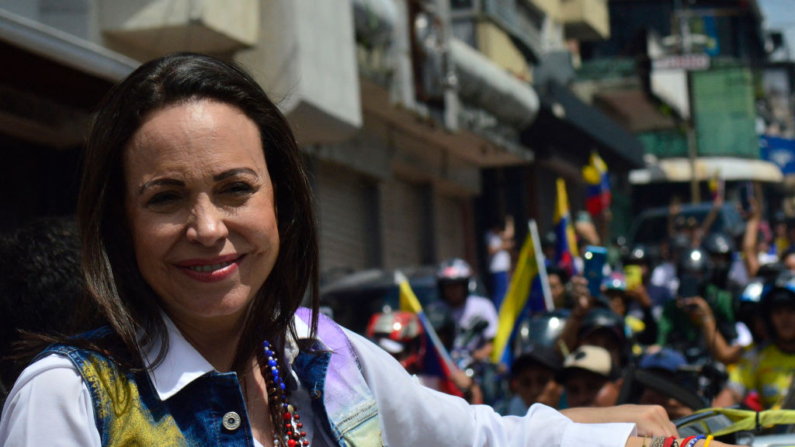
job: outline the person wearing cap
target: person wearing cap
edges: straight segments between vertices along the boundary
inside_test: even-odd
[[[689,381],[683,380],[680,370],[689,364],[681,353],[668,348],[664,348],[656,352],[644,354],[639,363],[639,369],[650,372],[664,381],[670,381],[684,386],[696,394],[695,387],[689,386]],[[671,420],[675,420],[693,414],[694,409],[659,391],[650,387],[645,387],[639,399],[639,405],[658,405],[663,407]]]
[[[553,349],[538,343],[534,343],[524,349],[523,353],[513,361],[511,368],[509,386],[514,395],[509,402],[506,414],[520,416],[524,415],[532,404],[540,403],[558,409],[562,392],[562,387],[556,380],[556,376],[560,373],[561,363]]]
[[[759,393],[764,409],[795,408],[795,394],[792,390],[792,381],[795,368],[795,274],[786,271],[777,278],[771,290],[764,294],[759,306],[760,313],[767,327],[768,335],[772,342],[762,349],[757,358],[743,360],[735,370],[731,372],[727,385],[713,403],[717,406],[730,406],[741,402],[748,392],[755,390]]]
[[[610,407],[616,404],[623,381],[620,376],[619,370],[611,355],[606,349],[597,346],[583,345],[566,357],[563,364],[563,370],[561,374],[561,380],[564,385],[568,406],[572,408],[581,407]]]

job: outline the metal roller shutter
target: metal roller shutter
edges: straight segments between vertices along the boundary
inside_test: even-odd
[[[395,180],[382,184],[381,202],[383,241],[384,267],[389,269],[422,264],[427,217],[423,213],[424,205],[423,188],[403,181]]]
[[[355,271],[373,267],[375,263],[376,237],[375,230],[377,224],[375,184],[353,171],[328,163],[320,162],[317,171],[317,192],[321,272],[338,271]]]
[[[466,218],[464,204],[462,199],[440,195],[436,195],[435,200],[435,233],[437,257],[439,261],[454,257],[465,258],[466,254],[466,248],[464,218]]]

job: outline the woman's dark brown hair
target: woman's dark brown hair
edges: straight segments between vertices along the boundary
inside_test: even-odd
[[[248,360],[255,356],[262,340],[271,340],[281,347],[288,331],[295,335],[292,319],[307,290],[310,294],[314,318],[310,325],[312,337],[316,333],[318,298],[318,251],[311,193],[300,152],[288,122],[253,78],[238,66],[205,55],[178,53],[145,63],[109,92],[100,105],[86,148],[78,207],[78,220],[82,238],[83,268],[89,295],[101,308],[107,320],[131,353],[141,353],[144,344],[159,339],[163,344],[159,361],[165,354],[168,342],[156,295],[143,279],[138,269],[124,207],[125,197],[123,159],[124,150],[146,115],[168,106],[203,99],[218,101],[238,108],[259,127],[264,154],[273,184],[280,242],[280,249],[274,268],[251,304],[231,369],[240,373]],[[146,340],[138,339],[140,332],[149,335]]]

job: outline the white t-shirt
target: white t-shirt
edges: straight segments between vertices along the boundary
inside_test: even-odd
[[[464,330],[472,328],[476,324],[478,320],[485,320],[489,325],[479,334],[471,339],[467,346],[461,346],[456,348],[465,348],[470,351],[472,351],[483,345],[485,341],[493,339],[496,335],[498,327],[498,317],[496,309],[492,301],[486,298],[475,295],[469,295],[463,307],[456,309],[452,309],[451,314],[456,323],[457,327]]]
[[[502,249],[498,251],[490,257],[489,269],[491,273],[500,272],[506,272],[510,270],[511,263],[510,256],[507,250]],[[502,238],[497,234],[489,230],[486,234],[486,243],[490,249],[496,249],[502,246],[503,242]]]
[[[678,279],[675,265],[671,262],[664,262],[653,269],[651,277],[650,283],[655,286],[668,288],[671,293],[671,296],[676,296],[679,285],[679,279]]]
[[[508,446],[617,447],[625,445],[628,436],[635,434],[634,424],[578,424],[550,408],[539,404],[532,406],[524,417],[500,417],[490,406],[470,405],[462,399],[434,391],[421,385],[416,378],[409,375],[391,355],[359,335],[345,331],[360,359],[364,376],[377,401],[384,444],[392,447],[426,445],[455,446]],[[89,391],[73,364],[63,356],[52,355],[26,368],[9,394],[0,423],[0,445],[20,447],[56,446],[61,447],[99,447],[101,443],[96,426]],[[213,367],[187,342],[171,323],[166,321],[171,344],[165,360],[149,374],[161,399],[167,399]],[[334,446],[312,412],[307,390],[300,387],[291,397],[302,410],[301,415],[310,445],[321,447]],[[291,343],[285,353],[284,359],[291,364],[295,356],[295,345]],[[309,330],[304,323],[295,319],[299,336],[305,336]],[[154,353],[147,353],[146,358],[152,360]]]

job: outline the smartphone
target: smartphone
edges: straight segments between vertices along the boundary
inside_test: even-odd
[[[642,270],[641,266],[637,265],[628,265],[624,267],[624,272],[626,280],[626,284],[627,290],[633,290],[642,284]]]
[[[604,277],[604,267],[607,261],[607,251],[605,247],[587,246],[583,255],[584,261],[584,270],[583,274],[588,283],[589,294],[593,297],[599,297],[601,293],[601,287]]]
[[[680,282],[678,292],[679,298],[686,298],[695,297],[700,295],[700,286],[701,280],[698,276],[690,274],[683,274],[680,278]]]

